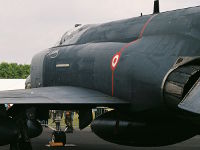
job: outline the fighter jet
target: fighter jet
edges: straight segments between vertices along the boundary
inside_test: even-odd
[[[23,90],[6,91],[0,92],[1,113],[0,114],[0,145],[10,144],[12,149],[31,149],[30,138],[34,138],[42,132],[42,128],[37,119],[46,119],[48,116],[48,110],[65,109],[79,110],[80,130],[91,124],[92,131],[106,141],[124,145],[148,147],[169,145],[183,141],[199,134],[200,110],[200,7],[196,7],[183,9],[161,13],[159,13],[158,1],[155,1],[154,13],[150,15],[144,15],[139,17],[99,24],[91,25],[78,25],[71,31],[65,33],[57,45],[35,55],[32,60],[31,67],[31,89]],[[100,116],[93,121],[91,115],[91,109],[100,106],[113,108],[114,109]],[[8,104],[10,103],[15,104],[12,108],[6,111],[3,104]]]

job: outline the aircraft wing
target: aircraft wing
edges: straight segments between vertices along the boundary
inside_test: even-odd
[[[129,104],[126,101],[116,98],[110,96],[97,91],[79,87],[65,86],[56,87],[45,87],[29,89],[25,90],[25,89],[21,90],[1,91],[0,94],[0,104],[4,104],[8,103],[13,104],[90,104],[88,105],[93,104],[97,105],[99,104],[114,105]]]
[[[196,82],[196,83],[190,91],[185,97],[182,102],[177,106],[182,109],[196,114],[200,114],[200,80]]]

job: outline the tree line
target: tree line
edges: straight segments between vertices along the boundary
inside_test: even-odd
[[[24,64],[25,65],[14,63],[9,63],[4,62],[0,63],[0,79],[25,79],[29,76],[27,75],[30,75],[30,65]]]

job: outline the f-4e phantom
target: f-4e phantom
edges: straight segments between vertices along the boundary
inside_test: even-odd
[[[180,142],[191,138],[196,135],[200,134],[200,79],[200,7],[196,7],[160,13],[159,12],[158,1],[155,1],[154,14],[101,24],[77,26],[74,30],[66,33],[55,47],[50,48],[35,55],[32,60],[31,67],[31,85],[32,89],[24,90],[4,91],[0,93],[1,112],[0,115],[0,145],[10,144],[12,149],[31,149],[31,145],[29,139],[37,136],[42,132],[42,128],[37,119],[43,119],[47,118],[49,110],[63,109],[64,110],[79,110],[80,130],[91,124],[92,131],[103,139],[110,142],[125,145],[148,147],[168,145]],[[113,108],[113,110],[102,115],[92,121],[91,109],[100,106]],[[5,111],[3,104],[15,104],[9,111]]]

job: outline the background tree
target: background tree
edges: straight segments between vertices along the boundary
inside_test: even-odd
[[[8,63],[4,62],[0,64],[0,79],[23,79],[27,78],[30,73],[30,65],[26,65],[25,63],[25,65],[14,63]]]

